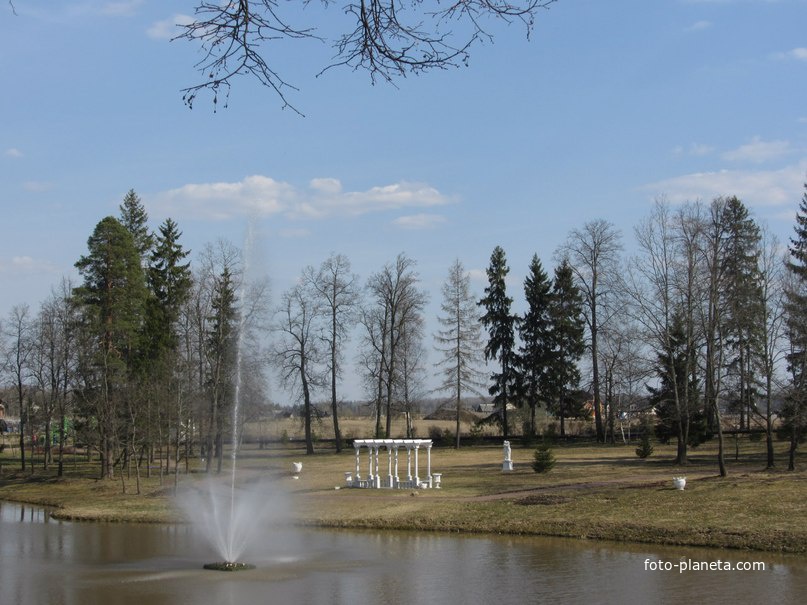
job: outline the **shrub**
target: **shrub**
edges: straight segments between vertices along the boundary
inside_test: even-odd
[[[532,466],[533,470],[537,473],[545,473],[550,471],[555,466],[556,460],[548,444],[542,443],[535,451]]]
[[[455,435],[449,428],[443,429],[435,425],[433,425],[428,428],[428,438],[430,438],[435,446],[440,446],[453,445],[455,441]]]
[[[637,447],[635,451],[637,456],[644,459],[652,455],[654,448],[650,441],[651,433],[654,430],[652,422],[648,417],[645,417],[640,428],[640,442],[639,447]]]
[[[483,428],[481,424],[476,422],[471,425],[469,432],[471,443],[474,445],[478,445],[482,443],[483,439],[482,440],[483,432]]]
[[[642,431],[639,448],[638,446],[635,451],[637,456],[643,459],[647,458],[652,454],[654,450],[653,446],[650,441],[649,431]]]

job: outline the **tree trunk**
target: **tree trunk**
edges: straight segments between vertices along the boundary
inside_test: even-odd
[[[716,399],[714,402],[714,413],[716,421],[716,427],[718,438],[718,461],[720,476],[725,478],[727,475],[727,470],[725,464],[724,438],[722,428],[722,420]]]
[[[597,442],[604,443],[605,441],[604,431],[601,413],[600,382],[598,360],[598,330],[596,310],[596,303],[593,302],[591,308],[591,336],[592,358],[592,376],[593,402],[595,418],[596,437]]]
[[[305,372],[305,365],[301,364],[300,370],[302,389],[303,387],[304,407],[304,420],[305,430],[306,454],[310,455],[314,454],[311,426],[311,403],[308,382]]]
[[[336,309],[333,307],[332,314],[331,354],[331,395],[332,413],[336,452],[338,453],[342,451],[342,442],[338,419],[337,384],[337,373],[336,369],[337,359],[337,349],[336,345],[337,339],[337,324]]]
[[[561,389],[559,396],[559,400],[558,404],[560,424],[560,437],[564,439],[566,435],[565,432],[565,389]]]
[[[771,389],[772,387],[772,378],[769,371],[766,380],[766,444],[767,464],[766,468],[770,469],[775,467],[774,455],[773,438],[772,405]]]

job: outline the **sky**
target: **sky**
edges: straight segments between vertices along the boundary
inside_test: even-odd
[[[338,67],[318,76],[334,54],[327,41],[301,40],[269,43],[266,52],[284,78],[297,88],[286,95],[300,114],[285,108],[274,93],[243,77],[234,83],[225,109],[200,96],[191,110],[182,103],[182,88],[198,83],[199,48],[172,38],[193,13],[195,0],[16,0],[0,5],[0,320],[17,304],[39,305],[65,275],[78,279],[74,266],[97,222],[115,214],[127,190],[134,189],[144,202],[154,229],[169,216],[180,225],[183,246],[194,254],[222,238],[241,246],[250,220],[256,233],[255,257],[268,278],[275,304],[307,264],[317,266],[333,252],[346,255],[362,281],[402,252],[411,257],[431,300],[426,310],[428,334],[437,330],[441,287],[455,258],[470,271],[475,292],[481,296],[491,252],[496,245],[504,247],[511,270],[512,296],[518,300],[531,255],[537,254],[551,275],[554,252],[572,230],[601,217],[620,229],[629,252],[634,229],[660,195],[675,203],[735,194],[785,243],[790,238],[807,171],[807,0],[560,0],[539,13],[530,37],[520,24],[489,23],[494,40],[472,48],[469,66],[373,84],[366,73]],[[295,23],[316,25],[324,38],[346,25],[340,9],[290,2],[280,6]],[[347,398],[363,397],[354,369],[348,367],[343,390]],[[427,338],[430,365],[440,359]]]

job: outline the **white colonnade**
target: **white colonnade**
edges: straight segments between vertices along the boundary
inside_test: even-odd
[[[405,489],[409,488],[434,487],[431,469],[431,457],[432,439],[356,439],[353,443],[355,451],[355,472],[346,472],[346,483],[351,487],[374,488],[394,488]],[[426,476],[420,479],[419,453],[422,447],[426,452]],[[401,477],[399,463],[399,451],[406,449],[406,475]],[[361,473],[362,447],[366,447],[368,467],[366,475]],[[386,449],[386,461],[381,458],[380,453],[382,449]]]

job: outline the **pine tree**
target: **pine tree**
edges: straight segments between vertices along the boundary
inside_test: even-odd
[[[504,438],[507,439],[509,435],[507,415],[507,404],[514,399],[518,378],[518,364],[515,346],[515,331],[518,321],[517,317],[511,313],[512,298],[507,296],[505,278],[509,272],[504,251],[501,247],[495,246],[487,273],[489,284],[485,289],[485,296],[477,304],[485,308],[486,312],[481,318],[482,323],[488,331],[489,339],[484,351],[486,360],[497,360],[500,365],[500,372],[491,374],[493,383],[488,392],[494,396],[494,402],[500,410],[500,417]]]
[[[785,430],[790,438],[789,459],[788,470],[795,470],[795,456],[799,443],[803,440],[807,423],[807,191],[801,200],[796,217],[795,237],[791,238],[789,248],[790,258],[786,265],[792,279],[787,291],[787,325],[790,342],[790,352],[787,358],[792,384],[789,396],[780,414]]]
[[[102,454],[102,477],[111,477],[120,411],[120,395],[134,364],[143,323],[146,294],[145,281],[137,249],[129,232],[115,217],[106,217],[99,222],[88,241],[88,253],[75,264],[84,279],[83,285],[75,290],[76,299],[84,312],[84,320],[96,339],[94,362],[98,375],[97,395],[94,400]]]
[[[538,257],[534,254],[529,267],[529,272],[524,285],[527,309],[517,328],[522,344],[519,350],[519,365],[521,394],[530,409],[529,437],[535,436],[535,415],[541,399],[544,399],[549,391],[550,367],[552,365],[553,351],[551,316],[552,308],[551,283]]]

